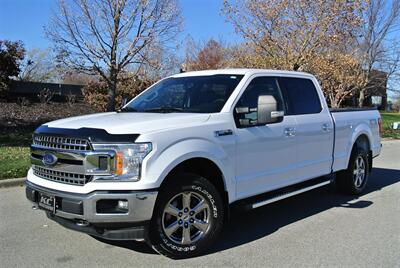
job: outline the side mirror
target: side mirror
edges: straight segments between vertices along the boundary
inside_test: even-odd
[[[275,98],[271,95],[260,95],[258,98],[257,108],[241,107],[235,107],[236,116],[241,114],[245,116],[237,117],[239,127],[247,127],[251,126],[264,125],[272,123],[277,123],[282,121],[284,117],[284,111],[277,111],[277,102]]]
[[[282,121],[284,116],[284,111],[277,111],[277,102],[273,95],[261,95],[258,97],[257,114],[257,124],[260,125],[264,125],[270,123],[277,123]]]

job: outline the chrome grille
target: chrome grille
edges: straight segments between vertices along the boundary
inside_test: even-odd
[[[63,172],[54,170],[47,168],[34,165],[32,167],[34,175],[35,175],[43,179],[45,179],[53,181],[67,184],[83,186],[84,185],[92,179],[92,177],[93,176],[74,173]]]
[[[84,139],[67,137],[62,137],[43,135],[34,135],[33,140],[33,144],[44,148],[55,149],[69,150],[80,151],[86,151],[91,150],[90,144],[88,140]]]

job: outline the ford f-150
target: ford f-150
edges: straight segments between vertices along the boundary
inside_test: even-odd
[[[365,188],[372,165],[373,158],[379,155],[381,148],[380,128],[381,120],[378,111],[366,109],[329,109],[322,91],[315,77],[307,73],[251,69],[225,69],[182,73],[161,80],[130,101],[120,111],[94,114],[64,119],[44,124],[35,130],[31,150],[32,166],[27,175],[26,195],[36,208],[46,211],[47,217],[70,229],[108,240],[145,240],[158,252],[172,258],[184,258],[197,255],[214,243],[228,220],[231,208],[236,205],[255,208],[331,183],[338,189],[350,194],[360,194]]]

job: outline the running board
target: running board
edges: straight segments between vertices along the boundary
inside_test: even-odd
[[[316,184],[296,190],[288,192],[277,194],[266,200],[258,202],[252,204],[251,207],[253,209],[272,203],[289,197],[306,192],[323,186],[327,185],[331,183],[331,179],[326,181],[320,182]]]

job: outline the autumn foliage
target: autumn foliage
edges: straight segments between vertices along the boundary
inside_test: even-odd
[[[385,51],[384,40],[388,37],[387,33],[396,28],[399,22],[400,1],[396,0],[389,6],[382,0],[318,0],[314,1],[302,0],[224,0],[224,12],[227,18],[234,26],[237,32],[244,37],[245,42],[234,49],[229,65],[237,67],[249,67],[301,71],[313,73],[320,80],[331,107],[339,107],[345,98],[364,92],[366,87],[371,84],[373,68],[382,67],[382,63],[389,58],[390,66],[384,71],[389,74],[399,66],[399,57],[394,53],[392,57]],[[391,11],[385,16],[387,10]],[[391,51],[395,51],[392,45]]]
[[[130,100],[152,84],[155,81],[151,81],[144,78],[132,77],[126,77],[120,81],[118,85],[118,89],[116,97],[116,108],[117,110],[121,108],[124,100]],[[93,108],[98,111],[107,111],[108,91],[108,84],[103,81],[91,81],[83,88],[85,101]]]
[[[209,41],[202,46],[194,43],[192,40],[189,43],[188,41],[186,57],[184,64],[185,66],[185,70],[190,71],[202,70],[223,68],[226,62],[227,50],[221,43],[211,38]]]

